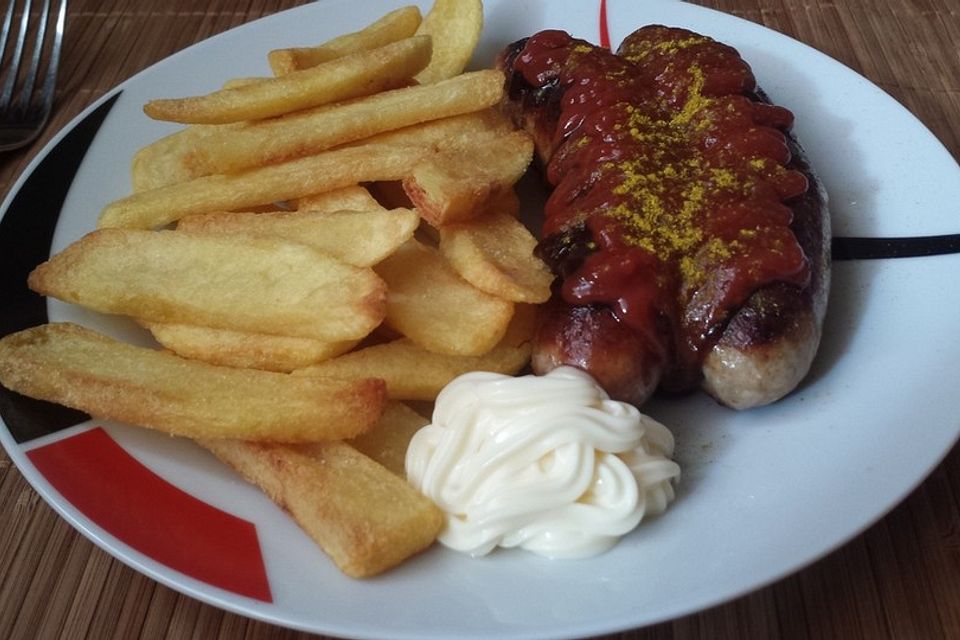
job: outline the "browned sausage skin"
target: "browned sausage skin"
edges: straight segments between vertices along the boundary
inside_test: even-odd
[[[742,409],[775,401],[793,389],[808,370],[818,344],[829,282],[829,223],[824,193],[790,130],[793,114],[766,101],[747,65],[732,48],[686,30],[650,25],[627,37],[617,55],[556,31],[542,32],[508,47],[498,61],[508,78],[504,110],[534,137],[547,181],[552,185],[539,252],[560,277],[534,346],[534,370],[541,373],[565,363],[590,371],[617,398],[641,404],[656,388],[682,392],[700,385],[724,404]]]

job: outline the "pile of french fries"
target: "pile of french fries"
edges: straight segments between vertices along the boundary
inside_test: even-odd
[[[415,6],[396,10],[366,28],[313,47],[276,50],[267,55],[273,77],[232,79],[208,96],[153,100],[143,108],[149,117],[183,123],[185,128],[140,150],[133,160],[133,194],[107,205],[93,231],[35,269],[28,281],[34,291],[104,313],[128,316],[151,332],[163,349],[135,348],[74,324],[48,324],[0,340],[0,383],[17,392],[84,410],[90,414],[192,438],[233,467],[291,513],[348,576],[375,575],[430,545],[443,525],[439,510],[404,481],[403,459],[410,436],[428,421],[403,401],[430,401],[456,376],[475,369],[514,374],[528,363],[537,304],[547,300],[552,276],[533,254],[535,239],[519,220],[514,186],[531,161],[533,142],[498,113],[504,77],[496,70],[464,72],[479,38],[483,16],[480,0],[438,0],[424,18]]]

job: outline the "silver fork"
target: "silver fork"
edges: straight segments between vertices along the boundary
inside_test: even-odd
[[[15,10],[18,0],[9,0],[0,31],[0,124],[0,151],[15,149],[30,143],[39,135],[48,120],[53,102],[56,78],[64,29],[67,0],[60,0],[59,9],[54,19],[51,15],[51,0],[43,0],[38,12],[31,13],[31,0],[25,0],[19,15]],[[29,55],[29,64],[23,65],[25,52]]]

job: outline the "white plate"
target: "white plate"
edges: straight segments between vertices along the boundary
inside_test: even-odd
[[[117,539],[67,500],[36,469],[26,453],[92,427],[90,423],[18,445],[4,428],[0,437],[18,467],[45,499],[87,536],[116,557],[168,586],[220,607],[282,625],[321,633],[357,637],[574,637],[634,628],[700,610],[760,587],[801,568],[859,533],[904,498],[944,456],[958,436],[955,364],[960,358],[955,318],[960,317],[960,289],[954,285],[960,254],[935,257],[836,264],[825,339],[811,376],[797,393],[772,407],[741,413],[727,411],[701,396],[649,404],[647,411],[673,428],[684,473],[675,505],[661,518],[645,523],[607,554],[589,560],[560,562],[507,551],[476,561],[437,547],[383,577],[365,581],[346,579],[280,510],[202,451],[187,442],[120,425],[104,424],[106,432],[140,462],[184,491],[256,525],[272,601],[244,597],[175,571]],[[741,51],[772,98],[796,112],[797,132],[830,192],[835,235],[884,236],[941,234],[960,231],[954,204],[960,201],[960,170],[942,146],[904,109],[867,80],[816,51],[776,33],[728,15],[677,2],[608,1],[609,38],[615,45],[638,25],[655,22],[688,27],[734,45]],[[88,152],[62,210],[51,250],[57,251],[93,228],[102,205],[129,192],[128,164],[135,150],[174,128],[143,117],[140,106],[150,98],[201,93],[217,88],[226,77],[266,74],[265,52],[273,47],[312,43],[360,27],[401,4],[396,0],[326,0],[251,23],[183,51],[128,80]],[[501,46],[543,28],[559,28],[595,42],[599,39],[599,2],[487,0],[485,30],[476,66],[488,65]],[[50,319],[76,321],[126,339],[144,339],[131,326],[50,301]],[[58,146],[62,133],[40,156]]]

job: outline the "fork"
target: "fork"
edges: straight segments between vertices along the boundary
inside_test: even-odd
[[[31,14],[31,0],[25,0],[17,20],[14,19],[17,0],[10,0],[0,27],[0,124],[0,151],[12,150],[27,145],[39,135],[48,120],[53,102],[56,78],[64,29],[67,0],[61,0],[54,24],[49,24],[51,16],[51,0],[43,0],[39,12]],[[29,65],[22,65],[24,54],[29,51]]]

